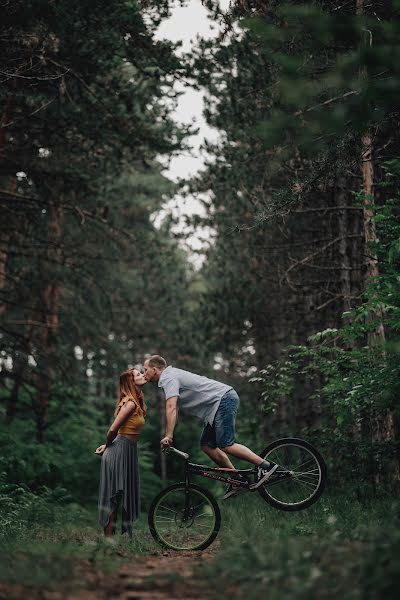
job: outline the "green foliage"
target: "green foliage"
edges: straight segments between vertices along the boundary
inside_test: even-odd
[[[88,373],[94,378],[115,378],[127,365],[142,361],[143,353],[158,351],[161,343],[166,355],[180,351],[179,342],[185,337],[186,313],[186,289],[192,273],[183,254],[166,228],[156,229],[152,217],[164,201],[173,195],[177,187],[162,175],[158,157],[179,150],[187,130],[176,125],[171,117],[175,97],[174,80],[182,69],[172,44],[154,39],[153,32],[170,8],[165,0],[147,2],[145,7],[134,1],[98,2],[94,12],[92,0],[80,2],[17,2],[4,8],[1,68],[6,75],[0,93],[3,107],[2,119],[0,196],[2,245],[4,272],[0,286],[2,351],[4,403],[8,415],[21,414],[25,393],[29,393],[39,440],[44,440],[48,430],[49,403],[57,403],[58,381],[75,388],[84,396],[90,383]],[[153,316],[163,314],[163,322]]]
[[[35,425],[29,414],[29,396],[20,398],[20,417],[15,419],[11,424],[4,421],[0,426],[0,470],[4,483],[11,486],[19,484],[30,493],[42,493],[43,488],[51,491],[60,488],[64,490],[70,501],[85,507],[96,507],[99,481],[100,459],[93,452],[105,439],[105,435],[113,416],[115,401],[111,398],[104,407],[99,400],[88,395],[82,398],[80,387],[70,388],[64,385],[55,387],[49,415],[50,424],[47,444],[38,444],[35,438]],[[139,446],[139,465],[141,477],[141,497],[143,510],[147,509],[152,499],[160,489],[160,480],[154,469],[154,455],[158,448],[160,436],[158,431],[157,412],[151,405],[152,401],[148,392],[149,415]]]
[[[224,130],[228,135],[213,149],[219,159],[204,179],[217,194],[225,188],[224,201],[230,197],[228,174],[234,191],[251,196],[250,209],[258,220],[264,220],[305,198],[317,185],[330,180],[339,171],[346,171],[349,164],[357,168],[362,156],[361,136],[371,128],[380,136],[395,126],[398,119],[397,99],[400,87],[399,58],[399,15],[395,5],[388,2],[374,6],[364,3],[362,14],[356,14],[355,5],[320,0],[306,3],[293,0],[289,2],[252,3],[237,3],[230,14],[243,16],[241,33],[230,36],[227,44],[204,43],[195,64],[197,79],[210,90],[209,106],[206,114],[211,124]],[[234,228],[241,215],[231,210],[229,227]],[[218,170],[225,172],[213,182]],[[305,168],[301,168],[299,160],[305,160]]]
[[[65,489],[58,487],[52,490],[48,488],[44,487],[36,494],[30,491],[26,484],[19,484],[5,483],[5,473],[2,473],[0,481],[0,537],[3,542],[3,538],[9,539],[18,534],[23,530],[39,523],[53,524],[59,520],[58,514],[61,507],[67,502],[71,500]]]
[[[266,595],[273,600],[300,599],[309,600],[343,598],[347,600],[364,600],[383,597],[395,600],[399,578],[397,566],[399,558],[398,505],[383,497],[373,503],[353,499],[349,488],[346,496],[323,497],[312,509],[298,513],[282,513],[262,504],[258,497],[238,497],[231,506],[224,505],[222,530],[220,536],[220,545],[213,561],[202,571],[202,575],[212,578],[217,588],[211,598],[217,598],[226,593],[237,598],[258,599]]]
[[[389,414],[395,422],[399,418],[398,403],[400,372],[400,347],[398,335],[400,327],[400,280],[398,276],[400,227],[399,218],[400,199],[397,192],[384,206],[375,206],[378,239],[370,251],[376,253],[379,261],[380,275],[370,281],[360,305],[344,313],[345,324],[341,329],[328,328],[309,337],[309,344],[292,346],[287,348],[282,359],[262,370],[253,380],[261,384],[265,410],[274,412],[283,398],[291,396],[296,378],[303,375],[316,382],[315,396],[322,407],[323,421],[319,435],[322,443],[327,443],[326,435],[329,431],[331,448],[342,463],[337,475],[345,478],[348,474],[343,463],[352,475],[357,472],[359,477],[368,479],[372,473],[390,471],[393,460],[398,460],[398,445],[385,422]],[[390,185],[399,167],[399,161],[393,161],[387,168],[386,185]],[[373,345],[371,341],[382,324],[386,332],[386,343],[382,345],[382,340]],[[348,454],[350,448],[357,448],[357,454]]]
[[[398,142],[389,133],[397,130],[398,113],[397,102],[389,88],[399,88],[397,23],[390,5],[365,6],[365,16],[355,15],[355,5],[338,2],[262,2],[254,1],[232,5],[229,12],[232,28],[222,44],[204,40],[192,61],[196,80],[208,90],[206,116],[209,124],[223,132],[217,144],[206,146],[216,157],[207,163],[207,170],[191,183],[191,192],[207,193],[205,225],[215,230],[215,239],[207,254],[203,275],[207,285],[201,316],[206,331],[205,340],[210,353],[223,355],[230,373],[246,374],[265,363],[268,357],[277,358],[285,344],[303,343],[311,332],[336,323],[344,309],[335,304],[333,294],[341,295],[340,285],[346,274],[339,274],[341,265],[348,270],[354,289],[350,290],[351,303],[363,286],[361,270],[353,277],[362,259],[361,212],[346,213],[346,256],[350,264],[345,266],[338,256],[338,244],[324,251],[325,241],[341,236],[339,199],[353,210],[360,204],[351,194],[360,187],[359,175],[363,151],[361,137],[371,126],[377,148],[387,144],[385,157],[398,154]],[[374,152],[377,180],[381,180],[380,153]],[[373,44],[371,49],[366,48],[367,30],[372,32]],[[239,15],[244,17],[242,31],[238,34],[236,19]],[[360,233],[359,246],[352,242]]]
[[[94,454],[95,448],[102,442],[112,413],[112,403],[106,416],[97,406],[82,402],[76,394],[66,399],[64,388],[63,402],[69,401],[67,414],[62,414],[62,407],[53,402],[50,419],[57,418],[57,426],[52,428],[46,444],[38,444],[34,437],[34,423],[28,418],[13,422],[12,428],[1,426],[0,434],[0,580],[8,582],[17,582],[35,586],[56,585],[61,581],[66,585],[79,564],[85,564],[85,569],[106,569],[118,566],[116,555],[124,559],[149,551],[156,551],[147,528],[146,512],[152,499],[161,488],[160,478],[154,473],[154,455],[149,442],[154,435],[159,439],[158,433],[150,424],[139,446],[139,466],[141,478],[142,518],[136,523],[132,541],[117,535],[113,540],[105,540],[96,513],[100,458]],[[79,577],[81,586],[85,584],[85,577]]]
[[[268,58],[272,71],[276,73],[272,97],[274,108],[266,121],[258,126],[258,133],[269,148],[278,144],[291,144],[315,154],[333,143],[332,138],[343,136],[350,126],[353,132],[363,132],[372,123],[381,122],[392,111],[400,81],[399,65],[398,22],[369,17],[367,6],[365,15],[347,15],[345,19],[334,6],[327,8],[313,4],[285,3],[276,8],[274,20],[270,15],[256,20],[246,19],[243,24],[256,38],[259,44],[259,51]]]
[[[9,485],[0,484],[0,506],[8,513],[8,520],[2,515],[0,523],[0,578],[2,582],[13,583],[36,588],[47,588],[52,589],[85,587],[92,572],[101,572],[109,573],[120,567],[122,562],[144,553],[157,554],[160,550],[154,543],[150,535],[145,517],[136,522],[132,539],[119,535],[106,539],[95,525],[95,513],[88,511],[81,506],[61,498],[62,492],[58,494],[44,490],[39,494],[32,494],[15,486],[14,493]],[[13,500],[11,505],[10,494]]]

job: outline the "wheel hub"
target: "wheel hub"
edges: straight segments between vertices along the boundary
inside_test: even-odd
[[[186,511],[186,516],[184,510],[180,511],[177,512],[175,516],[175,522],[179,528],[188,528],[192,526],[194,522],[194,512],[192,508],[191,508]]]

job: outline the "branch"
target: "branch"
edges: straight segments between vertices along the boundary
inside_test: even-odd
[[[291,271],[295,268],[304,265],[314,258],[314,257],[319,255],[335,244],[344,239],[352,238],[357,237],[357,238],[361,237],[357,234],[346,236],[339,236],[335,238],[314,252],[308,255],[299,261],[297,261],[286,270],[284,274],[280,279],[281,284],[284,276],[288,282],[288,276]]]
[[[361,93],[357,91],[350,91],[343,94],[327,100],[323,102],[310,107],[306,109],[300,110],[295,113],[294,112],[294,116],[299,116],[306,113],[311,111],[319,107],[325,106],[330,104],[336,101],[341,100],[347,97],[354,95],[358,95]]]
[[[60,74],[53,76],[39,77],[41,76],[28,76],[20,75],[16,73],[10,73],[0,70],[0,74],[4,75],[10,79],[14,78],[18,78],[30,80],[45,81],[55,80],[59,79],[67,74],[70,70],[71,69],[67,69],[66,71]],[[49,61],[52,62],[54,61]]]
[[[1,125],[1,128],[5,128],[10,126],[18,122],[23,121],[48,107],[51,103],[55,101],[56,98],[53,98],[29,114],[22,117]]]

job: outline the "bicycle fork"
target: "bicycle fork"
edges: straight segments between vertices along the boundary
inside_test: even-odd
[[[185,500],[183,516],[183,520],[186,521],[191,517],[190,510],[191,512],[190,499],[190,479],[189,470],[187,467],[187,461],[185,461],[185,477],[184,481],[185,485]]]

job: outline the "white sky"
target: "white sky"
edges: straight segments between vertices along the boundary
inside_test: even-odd
[[[173,114],[177,122],[186,124],[193,123],[200,128],[199,134],[190,138],[190,143],[193,147],[192,156],[182,155],[173,158],[166,173],[173,180],[183,177],[188,177],[194,174],[202,167],[203,163],[199,148],[205,138],[215,140],[219,133],[208,126],[202,114],[204,92],[196,91],[189,87],[178,85],[177,89],[184,92],[179,98],[177,107]],[[158,30],[156,37],[174,42],[182,42],[181,52],[190,52],[198,37],[208,39],[215,38],[218,34],[218,24],[209,19],[209,14],[205,7],[201,4],[201,0],[189,0],[182,8],[177,2],[172,10],[171,17],[163,22]],[[225,11],[229,6],[229,0],[219,0],[220,7]]]
[[[215,141],[218,137],[218,131],[208,126],[203,116],[204,93],[178,83],[177,90],[183,91],[172,117],[180,124],[192,124],[200,130],[197,135],[189,137],[188,141],[192,148],[190,152],[183,153],[172,158],[168,167],[164,172],[166,176],[175,181],[181,178],[188,178],[193,175],[203,167],[205,157],[200,148],[205,139]],[[156,37],[160,39],[167,39],[175,43],[181,40],[182,46],[179,52],[189,52],[196,43],[198,37],[209,39],[216,37],[219,33],[217,24],[209,18],[209,13],[199,0],[188,0],[183,7],[176,1],[170,18],[163,22],[157,32]],[[165,206],[165,211],[173,210],[174,214],[182,217],[196,213],[202,213],[202,205],[194,198],[183,198],[178,196]],[[202,247],[210,232],[204,230],[193,232],[188,241],[189,248],[198,249]],[[219,0],[220,9],[225,10],[229,9],[229,0]],[[200,264],[199,259],[193,258],[194,264]],[[163,210],[158,217],[163,218]]]

